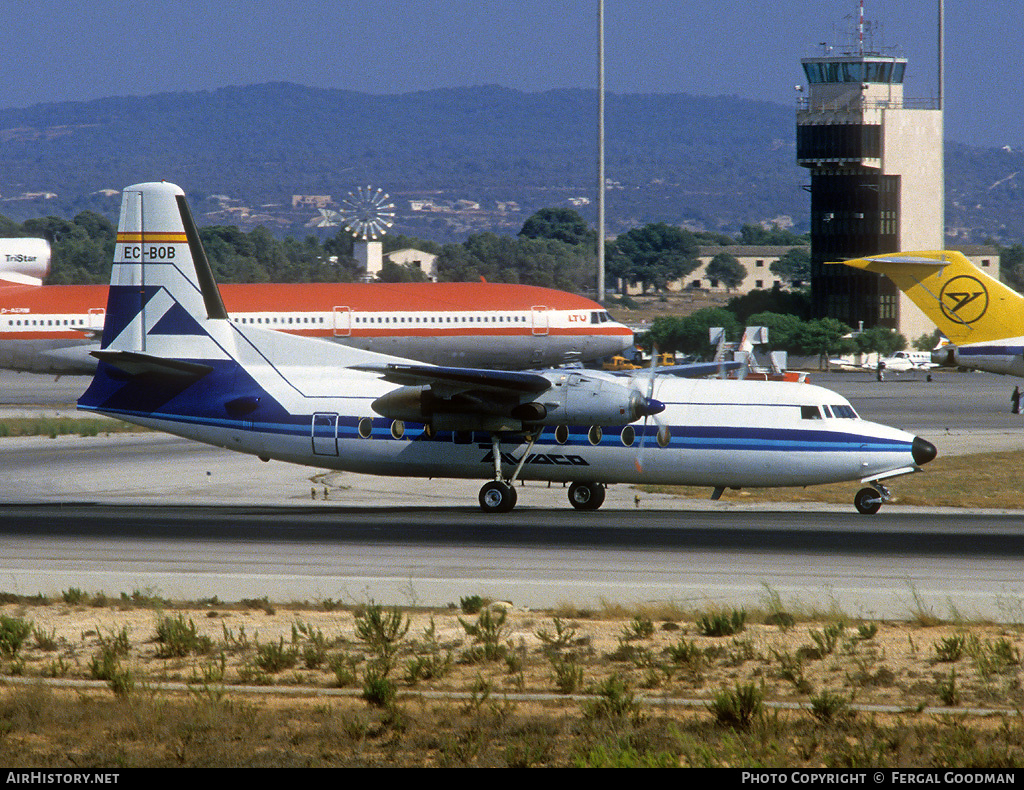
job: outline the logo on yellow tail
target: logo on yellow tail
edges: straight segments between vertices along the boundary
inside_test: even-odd
[[[942,311],[951,321],[964,324],[971,324],[982,318],[987,310],[989,301],[987,289],[981,281],[972,276],[960,275],[949,280],[943,287],[940,293],[940,303]]]

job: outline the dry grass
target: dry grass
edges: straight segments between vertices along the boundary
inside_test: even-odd
[[[453,611],[394,610],[393,651],[368,635],[371,606],[352,608],[274,605],[174,604],[150,599],[100,600],[74,589],[61,604],[22,599],[0,606],[0,636],[13,623],[31,623],[32,634],[14,649],[0,637],[0,675],[19,679],[0,692],[0,765],[45,767],[215,765],[567,766],[571,765],[1020,766],[1024,760],[1022,667],[1024,629],[1018,626],[940,621],[932,612],[909,612],[905,622],[869,622],[848,617],[837,607],[826,614],[792,611],[767,587],[763,609],[735,617],[731,610],[697,611],[670,605],[627,609],[610,605],[591,613],[566,606],[551,612],[489,610],[495,628],[483,628],[480,616]],[[747,710],[733,720],[711,711],[740,700],[796,704],[800,710]],[[702,624],[718,616],[744,626],[729,636],[706,636]],[[942,716],[925,710],[932,706],[960,712],[969,707],[993,708],[1003,714]],[[101,687],[62,689],[57,683],[98,678],[100,669],[112,675]],[[864,705],[892,705],[897,713],[866,712]]]
[[[48,436],[55,438],[60,435],[76,434],[82,436],[94,436],[125,432],[148,432],[150,429],[113,419],[102,418],[54,417],[34,417],[6,418],[0,420],[0,437],[37,436]]]
[[[1024,450],[959,456],[940,457],[926,466],[923,473],[896,478],[887,482],[894,495],[893,503],[908,505],[1012,509],[1024,508]],[[786,488],[727,490],[721,499],[725,501],[754,502],[821,502],[841,504],[852,504],[854,493],[864,485],[855,481],[802,488]],[[642,486],[643,491],[669,493],[688,498],[708,498],[710,489],[684,486]]]

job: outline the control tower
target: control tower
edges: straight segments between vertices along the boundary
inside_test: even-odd
[[[907,59],[886,54],[865,43],[862,3],[861,15],[853,42],[845,47],[822,46],[822,55],[801,59],[808,91],[799,101],[797,111],[797,161],[810,171],[811,216],[812,296],[818,317],[834,317],[855,328],[881,325],[896,329],[911,340],[935,327],[887,278],[841,266],[823,266],[824,262],[904,250],[943,249],[944,238],[943,118],[938,99],[906,99],[903,91]]]

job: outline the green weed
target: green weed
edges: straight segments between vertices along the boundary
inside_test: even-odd
[[[699,615],[696,624],[698,631],[701,635],[713,637],[730,636],[742,632],[745,626],[746,615],[745,611],[733,609],[730,613],[719,612]]]

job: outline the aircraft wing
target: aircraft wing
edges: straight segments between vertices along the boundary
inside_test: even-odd
[[[671,375],[686,378],[697,378],[715,375],[721,372],[726,372],[738,370],[743,366],[743,362],[733,361],[727,362],[711,362],[691,363],[668,366],[660,366],[655,369],[658,375]]]
[[[501,371],[478,369],[389,363],[385,364],[352,365],[353,369],[379,374],[386,381],[402,385],[421,386],[430,386],[436,389],[454,392],[483,390],[501,393],[540,393],[550,388],[552,383],[549,379],[533,373],[513,371]]]
[[[736,371],[743,367],[743,363],[736,361],[699,362],[674,365],[657,366],[654,371],[658,375],[669,375],[682,378],[698,378],[716,375],[723,372]],[[643,369],[614,373],[621,378],[631,378],[644,373]]]

